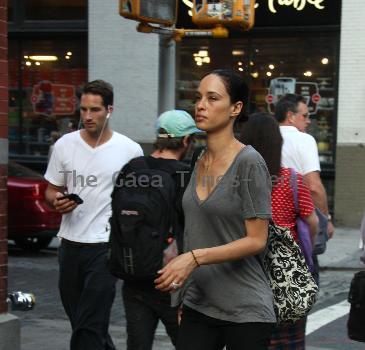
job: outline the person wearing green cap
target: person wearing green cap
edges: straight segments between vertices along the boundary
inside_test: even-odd
[[[182,251],[182,242],[184,219],[182,207],[182,196],[188,181],[190,167],[185,163],[181,162],[188,150],[192,139],[192,135],[199,132],[192,117],[186,112],[182,110],[170,110],[161,114],[156,121],[156,139],[154,143],[154,152],[149,156],[141,157],[149,169],[153,169],[170,173],[176,185],[174,206],[175,212],[172,228],[174,239],[164,251],[164,262],[166,263],[178,254],[178,250]],[[174,346],[177,342],[178,326],[177,308],[172,308],[170,294],[156,290],[153,280],[141,280],[135,281],[125,280],[122,288],[122,292],[127,324],[127,350],[152,350],[154,335],[159,319],[163,323]]]

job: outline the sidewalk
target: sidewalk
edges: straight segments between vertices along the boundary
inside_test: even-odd
[[[61,315],[54,315],[54,319],[44,318],[33,318],[31,312],[22,314],[16,313],[21,318],[22,328],[22,350],[68,350],[68,341],[70,334],[70,329],[69,322]],[[348,269],[356,271],[356,269],[364,269],[365,265],[360,262],[359,237],[359,230],[342,228],[336,228],[335,236],[328,244],[326,253],[319,256],[320,264],[322,270],[331,269]],[[119,320],[117,323],[111,322],[110,331],[118,350],[126,350],[126,332],[124,327]],[[162,325],[160,323],[157,332],[153,350],[172,350],[173,348],[168,338]],[[321,347],[317,347],[307,346],[307,350],[332,350]],[[58,245],[55,239],[53,246]],[[55,294],[52,298],[59,298]]]
[[[322,269],[365,269],[365,265],[361,263],[360,258],[361,252],[359,248],[360,234],[359,229],[337,228],[336,226],[334,238],[329,241],[327,245],[327,249],[325,253],[319,256],[319,262]]]

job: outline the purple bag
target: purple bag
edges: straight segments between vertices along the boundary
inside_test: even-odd
[[[304,220],[299,217],[298,193],[297,184],[297,175],[294,169],[290,169],[291,177],[291,185],[293,190],[295,210],[297,215],[296,222],[297,231],[299,240],[299,245],[305,258],[305,260],[308,266],[310,271],[312,272],[314,271],[313,254],[313,250],[310,231],[309,226]]]

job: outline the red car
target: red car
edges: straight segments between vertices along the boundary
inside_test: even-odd
[[[61,220],[61,214],[55,211],[48,206],[45,200],[45,192],[47,185],[47,181],[38,173],[30,169],[13,162],[9,162],[8,171],[8,180],[7,184],[8,192],[8,238],[15,241],[16,245],[24,249],[31,250],[38,250],[47,247],[53,238],[57,234]]]

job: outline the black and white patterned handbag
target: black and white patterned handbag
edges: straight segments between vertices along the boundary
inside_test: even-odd
[[[292,237],[289,229],[278,226],[271,223],[269,226],[269,232],[268,245],[262,263],[273,292],[274,306],[278,324],[288,324],[293,323],[307,315],[315,302],[318,289],[318,287],[311,274],[306,263],[303,255],[299,247]]]

